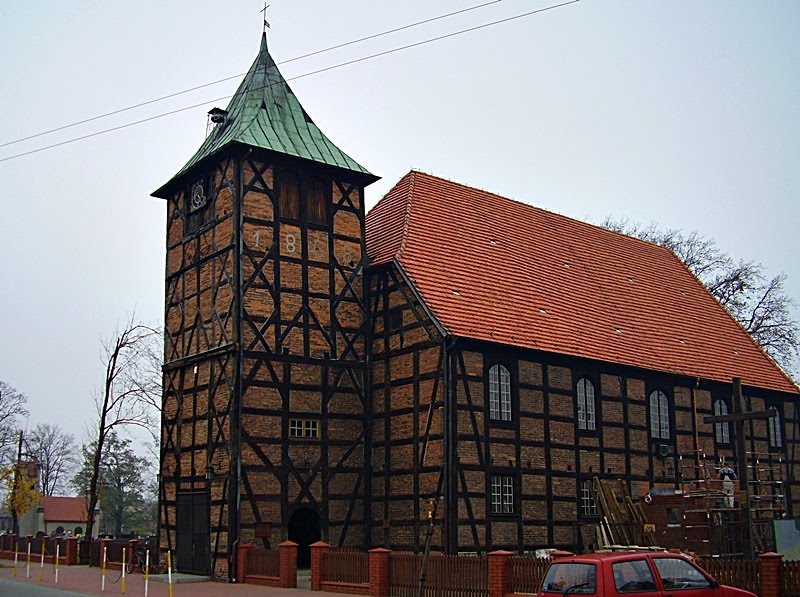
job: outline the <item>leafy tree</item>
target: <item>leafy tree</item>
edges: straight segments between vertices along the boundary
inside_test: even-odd
[[[800,324],[793,317],[791,312],[796,303],[787,295],[784,286],[786,276],[782,274],[769,278],[761,264],[751,261],[735,260],[717,246],[714,240],[704,237],[695,231],[687,234],[677,229],[663,229],[654,224],[646,226],[623,219],[608,217],[600,225],[606,228],[666,247],[675,253],[766,352],[788,373],[797,373],[800,356]]]
[[[150,471],[150,462],[136,454],[131,446],[131,440],[120,437],[113,431],[106,438],[104,454],[100,464],[98,492],[103,527],[118,536],[124,533],[149,534],[154,530],[155,524],[151,506],[152,498],[148,493],[155,495],[156,491],[152,484],[145,481]],[[84,445],[81,450],[82,454],[82,466],[71,482],[77,493],[83,493],[92,479],[96,446]]]
[[[39,495],[36,489],[36,477],[28,474],[27,462],[18,462],[0,471],[0,481],[5,489],[5,495],[2,504],[4,510],[12,515],[12,526],[14,533],[18,532],[18,518],[27,512],[38,499]]]
[[[17,442],[19,430],[18,419],[29,414],[25,407],[27,400],[26,396],[7,383],[0,380],[0,464],[12,465],[17,459]]]
[[[98,418],[95,439],[91,444],[91,473],[88,484],[84,485],[88,490],[87,536],[93,532],[95,510],[99,497],[98,493],[102,464],[109,452],[105,446],[118,427],[138,426],[152,433],[158,426],[156,416],[161,398],[161,376],[162,346],[161,335],[157,330],[136,322],[132,316],[124,329],[118,333],[113,341],[104,343],[103,347],[106,372],[102,390],[96,396]]]
[[[77,462],[74,452],[74,437],[62,430],[59,426],[51,424],[38,424],[28,435],[26,442],[28,455],[35,460],[39,468],[39,475],[40,487],[42,494],[47,496],[58,495],[62,493],[68,476],[74,468]]]

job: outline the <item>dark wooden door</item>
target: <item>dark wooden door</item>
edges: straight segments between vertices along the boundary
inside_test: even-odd
[[[208,496],[207,492],[189,492],[177,494],[177,548],[176,567],[179,572],[194,574],[209,574],[209,520],[210,514]]]

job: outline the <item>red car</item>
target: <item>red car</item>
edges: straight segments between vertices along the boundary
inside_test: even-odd
[[[550,564],[536,597],[551,597],[555,595],[593,595],[607,597],[620,596],[675,597],[756,597],[753,593],[737,588],[721,585],[684,555],[664,552],[643,551],[639,552],[624,551],[620,552],[605,552],[559,558]]]

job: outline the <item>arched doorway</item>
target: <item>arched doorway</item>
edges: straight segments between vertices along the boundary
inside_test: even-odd
[[[304,507],[296,510],[290,517],[288,527],[288,539],[298,544],[297,564],[299,568],[306,568],[310,567],[310,545],[321,539],[321,527],[319,514],[313,509],[308,507]]]

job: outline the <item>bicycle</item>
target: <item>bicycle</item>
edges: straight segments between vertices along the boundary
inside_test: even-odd
[[[133,573],[137,568],[144,574],[146,570],[146,558],[147,546],[137,546],[131,555],[130,559],[126,563],[126,570],[128,574]],[[156,558],[151,558],[149,562],[149,574],[152,575],[160,574],[161,567]]]

